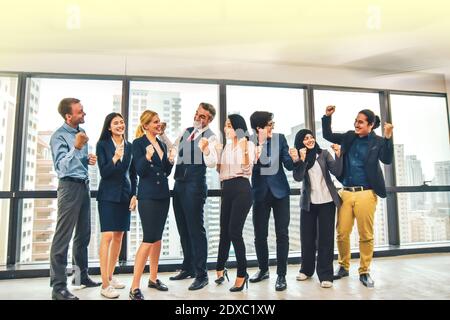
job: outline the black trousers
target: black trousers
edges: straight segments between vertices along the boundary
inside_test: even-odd
[[[300,272],[310,277],[314,274],[315,268],[320,281],[333,281],[333,267],[334,245],[335,216],[336,208],[334,202],[320,204],[310,204],[310,211],[301,210],[300,221],[301,249],[302,260]],[[317,252],[317,268],[316,265],[316,250]],[[316,249],[316,241],[318,245]]]
[[[253,203],[253,222],[255,234],[255,247],[260,271],[268,271],[269,256],[267,239],[268,235],[268,228],[271,209],[273,209],[275,227],[277,250],[277,274],[280,276],[286,276],[287,262],[289,247],[289,233],[288,229],[290,220],[290,202],[289,195],[280,199],[275,198],[269,190],[264,200]]]
[[[247,269],[246,250],[242,234],[244,226],[247,216],[252,204],[252,195],[250,181],[246,178],[240,177],[224,181],[222,190],[223,192],[221,202],[220,225],[220,238],[216,270],[224,270],[226,261],[228,260],[231,242],[233,243],[237,264],[237,277],[245,277],[247,273]]]
[[[207,194],[207,187],[204,181],[182,181],[176,180],[173,191],[174,191],[173,206],[174,212],[183,252],[183,260],[182,269],[193,274],[199,279],[207,277],[207,261],[208,249],[206,233],[204,226],[204,206]]]

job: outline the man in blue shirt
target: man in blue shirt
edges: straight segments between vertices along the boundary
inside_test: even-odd
[[[87,135],[79,126],[84,120],[85,114],[79,99],[72,98],[65,98],[59,103],[58,110],[65,122],[60,128],[55,131],[51,138],[50,143],[55,170],[59,179],[57,194],[58,200],[57,223],[50,254],[50,273],[52,290],[52,300],[79,300],[67,288],[67,279],[66,272],[68,247],[75,228],[75,233],[73,241],[73,267],[75,271],[75,277],[73,283],[82,287],[95,287],[101,285],[88,278],[88,247],[91,233],[90,222],[90,195],[88,175],[88,165],[95,165],[97,160],[95,154],[88,154]]]
[[[331,116],[335,110],[335,106],[327,106],[325,114],[322,118],[323,137],[327,140],[341,145],[341,156],[344,160],[344,170],[338,179],[343,185],[343,189],[340,193],[343,202],[338,212],[337,227],[337,243],[339,254],[339,267],[334,276],[335,280],[349,275],[350,259],[351,255],[350,246],[350,235],[356,218],[359,236],[360,262],[359,270],[360,280],[365,287],[374,287],[374,282],[369,275],[369,269],[373,254],[374,219],[378,196],[385,198],[386,194],[385,182],[379,161],[385,164],[391,164],[393,156],[393,149],[392,136],[393,126],[389,123],[384,123],[384,138],[376,135],[374,131],[380,124],[380,119],[371,110],[365,109],[359,112],[354,124],[355,129],[344,133],[333,133],[331,129]]]

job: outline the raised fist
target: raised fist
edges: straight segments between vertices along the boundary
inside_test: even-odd
[[[326,107],[326,111],[325,112],[326,116],[330,116],[335,112],[336,106],[332,105],[330,105]]]
[[[85,144],[86,144],[89,139],[85,133],[83,132],[78,132],[75,136],[75,138],[74,147],[80,150],[82,149]]]

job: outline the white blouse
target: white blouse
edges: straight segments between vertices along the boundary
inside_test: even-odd
[[[323,173],[319,164],[316,159],[314,164],[308,171],[310,181],[311,189],[310,199],[312,204],[321,204],[331,202],[333,201],[332,197],[326,184],[325,179]]]

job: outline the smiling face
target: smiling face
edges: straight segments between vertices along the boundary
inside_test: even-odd
[[[257,128],[260,130],[258,131],[260,135],[261,136],[265,138],[272,138],[273,135],[273,131],[275,123],[273,120],[270,120],[264,128]]]
[[[125,123],[123,118],[119,116],[115,116],[111,121],[109,130],[110,130],[112,135],[115,136],[123,136],[125,131]]]
[[[313,149],[315,145],[315,139],[311,134],[307,134],[304,138],[303,143],[307,149]]]
[[[205,109],[201,106],[199,106],[194,116],[194,127],[198,128],[199,129],[203,128],[209,125],[213,118],[209,111]]]
[[[232,126],[231,122],[228,118],[225,123],[224,129],[224,133],[225,133],[227,139],[234,139],[236,137],[236,133]]]
[[[373,126],[373,124],[369,124],[368,120],[366,115],[360,112],[355,120],[354,126],[355,128],[355,133],[361,137],[367,136],[372,130]]]
[[[144,129],[150,134],[154,136],[161,134],[162,132],[161,127],[162,129],[162,127],[159,116],[156,114],[157,115],[153,116],[149,123],[148,123],[144,125]]]
[[[72,127],[76,127],[80,124],[84,123],[84,117],[86,114],[83,110],[83,105],[80,103],[73,103],[71,106],[71,114],[66,114],[66,122],[72,126]]]

